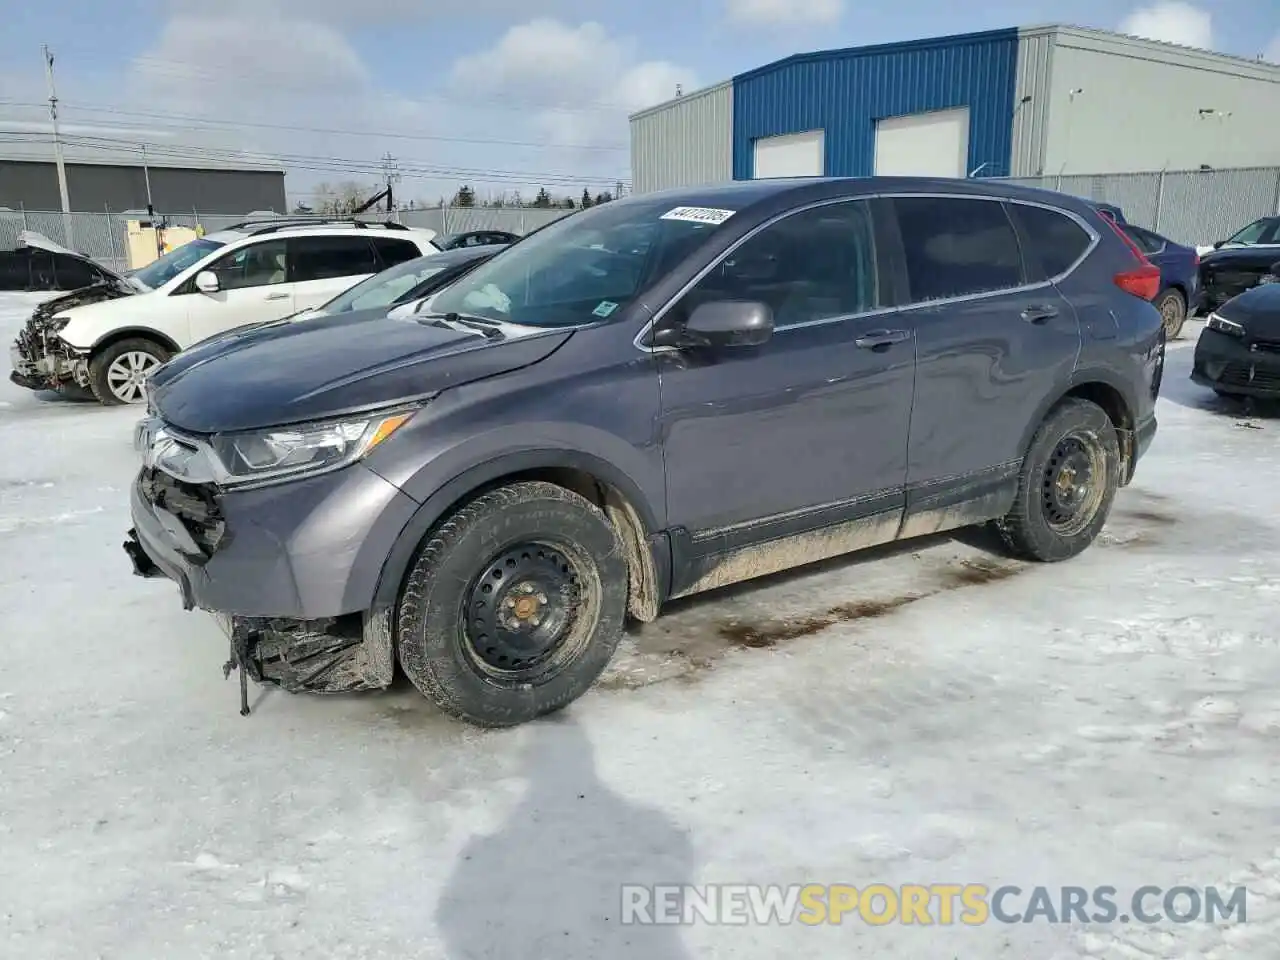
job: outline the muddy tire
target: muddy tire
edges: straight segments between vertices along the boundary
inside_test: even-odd
[[[1014,507],[996,526],[1010,550],[1024,559],[1054,563],[1077,555],[1092,543],[1107,520],[1119,484],[1120,454],[1117,433],[1107,414],[1096,403],[1068,397],[1053,408],[1037,430],[1022,464]]]
[[[93,357],[89,365],[90,387],[95,398],[104,405],[118,405],[144,402],[143,380],[172,355],[168,349],[152,340],[141,338],[130,338],[110,345]]]
[[[628,575],[623,545],[603,512],[583,497],[550,483],[527,481],[485,493],[459,509],[429,536],[406,578],[399,603],[397,636],[400,665],[416,688],[451,716],[485,727],[513,726],[561,709],[585,693],[607,665],[622,637],[627,599]]]
[[[1160,314],[1167,341],[1174,341],[1180,334],[1187,318],[1187,302],[1180,292],[1174,289],[1170,289],[1163,292],[1157,299],[1154,304]]]

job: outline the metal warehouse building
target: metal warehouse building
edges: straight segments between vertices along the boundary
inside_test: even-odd
[[[735,179],[815,175],[1034,176],[1280,165],[1280,66],[1094,30],[1061,25],[993,31],[795,55],[631,116],[632,174],[635,192]]]
[[[199,211],[222,214],[241,214],[259,210],[287,211],[283,170],[254,165],[247,169],[216,161],[150,162],[144,167],[141,162],[125,161],[115,152],[92,150],[69,144],[64,153],[70,208],[78,213],[146,209],[149,189],[155,210],[166,213]],[[0,208],[52,211],[62,210],[57,172],[50,143],[30,144],[0,142]]]

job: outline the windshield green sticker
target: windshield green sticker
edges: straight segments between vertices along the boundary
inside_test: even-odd
[[[659,219],[668,220],[676,220],[714,225],[721,224],[734,215],[735,211],[722,209],[686,206],[675,208],[662,215]]]
[[[619,304],[609,301],[601,301],[593,311],[593,314],[598,317],[605,318],[611,315],[617,308]]]

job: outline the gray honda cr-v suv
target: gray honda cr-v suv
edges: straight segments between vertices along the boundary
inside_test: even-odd
[[[416,686],[452,715],[483,725],[512,725],[564,706],[588,689],[615,651],[627,617],[651,621],[667,600],[897,539],[993,520],[1013,552],[1040,561],[1066,560],[1091,543],[1153,436],[1164,353],[1160,317],[1151,304],[1160,274],[1090,203],[1056,194],[985,182],[876,178],[756,181],[630,197],[569,216],[526,237],[435,297],[425,313],[395,320],[373,311],[270,324],[183,352],[153,375],[127,548],[137,573],[175,580],[186,605],[215,612],[231,637],[231,669],[289,690],[345,691],[389,686],[397,662]]]

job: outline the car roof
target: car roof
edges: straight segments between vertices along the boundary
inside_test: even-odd
[[[234,228],[211,232],[205,235],[206,239],[228,244],[256,236],[327,236],[352,234],[393,237],[411,237],[418,240],[434,240],[437,236],[437,232],[428,228],[404,227],[388,229],[378,224],[361,225],[341,223],[327,224],[283,223],[277,226],[267,220],[251,228]],[[262,231],[267,227],[275,227],[269,232]]]

